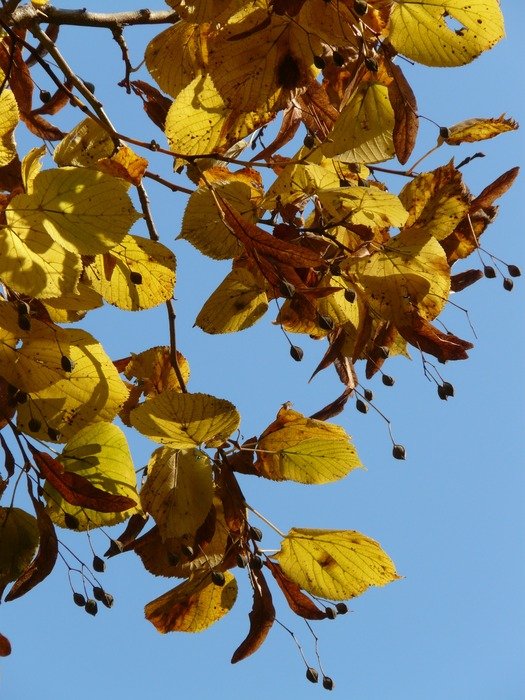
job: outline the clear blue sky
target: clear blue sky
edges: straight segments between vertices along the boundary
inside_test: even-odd
[[[391,418],[396,439],[407,446],[407,461],[393,461],[386,425],[372,412],[363,417],[351,405],[335,420],[352,434],[367,471],[354,472],[345,481],[318,488],[243,479],[247,500],[285,531],[291,526],[357,529],[380,541],[405,578],[383,589],[373,589],[351,603],[353,613],[316,624],[324,670],[335,679],[337,696],[362,700],[520,700],[525,697],[525,646],[524,397],[524,282],[517,279],[513,293],[505,292],[500,280],[482,280],[456,298],[468,310],[478,338],[469,360],[439,368],[456,389],[456,397],[443,403],[425,378],[416,352],[412,362],[395,358],[387,364],[397,383],[391,390],[372,380],[378,407]],[[203,634],[160,636],[143,617],[144,604],[177,583],[145,574],[132,554],[111,560],[101,580],[115,598],[115,607],[92,618],[73,605],[64,567],[60,565],[40,587],[21,600],[0,605],[0,630],[12,640],[13,655],[0,661],[0,696],[2,700],[124,698],[128,699],[184,697],[219,700],[242,694],[253,700],[310,697],[326,692],[304,680],[304,667],[290,636],[276,624],[260,652],[234,667],[229,657],[247,631],[251,592],[240,574],[240,597],[231,614]],[[193,374],[189,388],[232,400],[241,412],[245,437],[261,432],[285,400],[309,415],[339,393],[338,383],[329,371],[306,383],[324,350],[322,344],[300,341],[306,353],[302,364],[289,359],[287,341],[271,323],[273,310],[257,326],[234,337],[211,337],[192,327],[197,311],[228,269],[227,265],[203,261],[182,241],[173,244],[178,257],[177,324],[179,349],[188,357]],[[521,59],[525,6],[515,0],[503,0],[508,38],[472,65],[459,69],[430,69],[402,64],[417,94],[420,112],[446,126],[471,117],[495,117],[504,112],[525,124],[525,108]],[[113,90],[123,73],[118,51],[108,32],[62,30],[60,44],[81,77],[94,82],[111,118],[126,133],[142,134],[146,122],[133,116],[139,101]],[[168,341],[163,309],[135,315],[105,309],[88,315],[87,328],[101,339],[113,359]],[[481,150],[487,155],[463,169],[469,186],[476,193],[502,172],[524,161],[524,136],[519,132],[458,149],[444,148],[426,162],[427,169]],[[524,176],[501,201],[500,216],[484,237],[483,246],[503,260],[524,266]],[[178,232],[183,200],[152,185],[149,190],[163,241],[171,245]],[[295,631],[311,664],[315,661],[313,639],[304,624],[277,601],[278,618]],[[446,321],[461,337],[473,338],[463,312],[448,310]],[[142,1],[88,2],[88,9],[141,8]],[[153,445],[133,439],[131,443],[137,466],[144,464]],[[418,155],[435,141],[435,128],[423,123]],[[138,41],[149,33],[133,28],[127,32],[135,63],[139,57]],[[80,555],[90,559],[84,536],[66,539]],[[93,537],[100,554],[107,548],[103,536]],[[145,138],[161,138],[148,123]],[[264,545],[278,545],[268,532]]]

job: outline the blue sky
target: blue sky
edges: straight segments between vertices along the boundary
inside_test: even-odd
[[[345,481],[317,488],[244,479],[241,483],[248,501],[285,532],[291,526],[356,529],[380,541],[405,578],[383,589],[373,589],[351,603],[352,613],[316,624],[322,662],[327,674],[334,678],[338,697],[399,700],[519,700],[525,696],[525,653],[524,402],[524,283],[517,279],[513,293],[505,292],[500,279],[481,281],[453,299],[468,311],[478,339],[474,339],[464,312],[448,309],[445,322],[459,335],[476,343],[468,361],[438,367],[456,389],[456,397],[444,403],[425,377],[416,352],[411,362],[395,358],[386,363],[397,384],[389,390],[376,379],[369,383],[381,411],[390,418],[396,440],[407,446],[407,461],[393,461],[386,424],[373,411],[364,416],[351,406],[334,420],[352,435],[367,471],[353,472]],[[112,559],[101,581],[115,597],[115,607],[92,618],[74,606],[63,565],[27,597],[0,606],[0,630],[12,640],[13,655],[0,661],[0,696],[8,700],[120,697],[132,700],[147,697],[225,698],[242,693],[251,699],[313,697],[326,691],[304,679],[304,667],[291,636],[277,624],[259,653],[233,667],[228,659],[247,631],[251,592],[240,574],[240,596],[232,612],[208,631],[195,635],[159,635],[143,617],[144,604],[177,583],[149,576],[132,554]],[[298,341],[306,352],[302,363],[291,361],[285,336],[271,324],[274,309],[255,327],[233,337],[210,337],[191,327],[200,307],[227,271],[227,265],[204,260],[176,237],[184,200],[153,185],[149,189],[163,242],[173,246],[178,259],[177,326],[179,349],[188,357],[192,373],[190,388],[231,400],[240,410],[245,437],[261,432],[285,400],[309,415],[341,391],[331,370],[306,383],[325,349],[321,343]],[[525,12],[523,3],[503,0],[508,39],[469,66],[457,69],[430,69],[403,63],[404,72],[416,91],[420,112],[445,126],[472,117],[495,117],[504,112],[525,124],[525,104],[520,59]],[[113,89],[123,73],[117,48],[107,32],[63,30],[60,45],[82,77],[93,82],[111,117],[127,133],[146,133],[145,138],[159,138],[153,127],[131,113],[140,104]],[[99,337],[113,359],[168,341],[163,309],[132,314],[105,309],[89,315],[85,327]],[[475,194],[505,170],[523,162],[524,136],[518,131],[478,145],[443,148],[425,162],[427,169],[483,151],[486,155],[464,168],[465,179]],[[484,236],[483,246],[497,257],[524,267],[524,176],[501,201],[500,215]],[[278,618],[295,632],[309,661],[315,665],[314,640],[302,620],[289,613],[276,594]],[[134,438],[131,444],[137,467],[145,463],[154,445]],[[435,141],[435,126],[423,123],[418,155]],[[65,539],[81,557],[91,560],[84,536]],[[133,28],[127,35],[135,58],[146,31]],[[100,554],[107,548],[103,535],[95,535],[92,542]],[[279,543],[266,529],[264,544],[270,549]],[[139,7],[144,3],[118,1],[111,8]],[[89,9],[108,9],[109,2],[88,2]],[[151,170],[161,169],[163,161],[152,159]],[[389,181],[396,191],[404,182]]]

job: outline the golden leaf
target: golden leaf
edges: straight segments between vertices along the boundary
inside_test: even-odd
[[[28,513],[18,508],[8,507],[0,507],[0,597],[2,596],[5,586],[10,582],[16,580],[21,573],[29,565],[38,546],[39,538],[39,532],[36,518]]]
[[[400,227],[405,223],[408,215],[401,201],[397,196],[374,187],[360,187],[354,186],[334,189],[321,189],[317,194],[318,198],[329,217],[336,221],[344,220],[357,225],[367,226],[373,229],[382,228],[391,226]]]
[[[16,100],[11,90],[7,89],[3,89],[0,95],[0,168],[11,162],[16,157],[16,146],[14,138],[14,130],[19,121],[19,114]]]
[[[170,348],[166,346],[158,346],[136,354],[132,354],[132,359],[126,367],[124,373],[128,379],[136,378],[141,389],[145,396],[151,396],[159,394],[168,389],[181,390],[175,371],[171,363]],[[188,361],[181,353],[177,353],[177,362],[184,381],[188,381],[190,373]]]
[[[519,129],[518,124],[513,120],[502,115],[497,118],[474,118],[460,122],[447,128],[447,137],[439,137],[438,143],[446,143],[449,145],[458,145],[466,142],[470,143],[490,139],[504,132],[513,131]]]

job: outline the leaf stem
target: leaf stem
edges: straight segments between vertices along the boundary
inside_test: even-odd
[[[245,501],[245,507],[253,513],[280,536],[284,538],[287,536],[280,530],[264,516],[247,503]]]

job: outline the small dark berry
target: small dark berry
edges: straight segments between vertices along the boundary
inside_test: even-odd
[[[114,597],[110,594],[104,591],[104,595],[101,602],[102,602],[105,607],[110,608],[113,606],[114,602]]]
[[[46,104],[50,101],[52,96],[50,92],[46,90],[41,90],[39,94],[39,97],[42,103]]]
[[[83,81],[85,87],[93,94],[95,94],[95,85],[91,82],[87,81]]]
[[[239,566],[241,568],[245,568],[247,563],[246,560],[245,556],[238,554],[237,557],[237,566]]]
[[[217,586],[224,586],[225,584],[225,577],[223,572],[217,571],[212,571],[211,574],[212,582]]]
[[[30,315],[30,307],[28,303],[24,301],[19,301],[17,305],[17,311],[19,315]]]
[[[88,599],[86,602],[84,607],[86,612],[91,615],[94,616],[97,614],[98,610],[98,606],[96,600],[92,599]]]
[[[93,589],[93,597],[98,601],[102,601],[103,598],[105,594],[104,589],[99,586],[94,586]]]
[[[188,545],[183,545],[181,549],[183,554],[189,559],[193,559],[194,557],[194,551],[192,547]]]
[[[252,526],[250,528],[250,538],[253,540],[258,541],[262,541],[263,537],[263,534],[261,530],[262,529]]]
[[[74,516],[69,513],[65,512],[67,513],[64,513],[64,523],[66,528],[73,530],[77,530],[79,527],[79,520]]]
[[[28,430],[35,433],[39,431],[41,427],[41,423],[38,419],[33,417],[28,422]]]
[[[251,559],[250,565],[252,569],[259,570],[262,568],[263,564],[262,558],[258,555],[254,555]]]
[[[390,352],[388,347],[386,346],[379,346],[379,348],[378,349],[380,354],[383,359],[387,359],[389,355]]]
[[[400,444],[394,444],[392,452],[394,458],[400,460],[404,460],[406,457],[406,451],[404,446]]]
[[[292,298],[295,294],[296,290],[293,284],[284,279],[280,281],[279,290],[281,294],[284,298]]]
[[[21,330],[28,331],[32,330],[31,329],[31,320],[29,315],[21,314],[18,317],[18,324]]]
[[[496,271],[493,266],[487,265],[485,265],[483,270],[486,278],[490,278],[492,279],[496,277],[497,275]]]
[[[28,398],[28,397],[27,393],[20,391],[16,394],[15,398],[17,403],[22,404],[26,403]]]
[[[335,606],[338,613],[342,615],[348,613],[348,607],[346,603],[342,602],[338,602]]]
[[[135,285],[139,285],[142,284],[142,277],[141,273],[135,271],[131,271],[130,274],[130,279],[131,283]]]
[[[364,392],[364,398],[368,401],[372,401],[373,399],[373,394],[372,390],[368,389],[365,389]]]
[[[323,688],[331,691],[334,687],[334,683],[331,677],[325,676],[323,678]]]
[[[315,140],[313,135],[311,134],[307,134],[304,139],[303,141],[303,145],[307,148],[309,149],[313,148],[315,144]]]
[[[76,605],[80,607],[84,607],[86,603],[86,600],[83,594],[74,591],[73,596],[73,600]]]
[[[168,564],[171,566],[177,566],[180,560],[180,557],[172,552],[167,552],[167,556]]]
[[[378,71],[379,67],[377,62],[374,58],[366,56],[364,60],[365,65],[367,69],[371,72],[375,73]]]
[[[521,271],[519,267],[513,264],[510,264],[506,267],[508,268],[508,272],[511,277],[517,277],[521,276]]]
[[[506,277],[508,278],[504,278],[503,282],[503,286],[506,291],[512,291],[514,284],[512,280],[513,279]]]
[[[361,16],[365,15],[368,9],[368,5],[366,1],[367,0],[354,0],[354,10],[357,15]]]
[[[308,667],[306,673],[306,679],[313,683],[317,683],[318,681],[318,672],[315,668],[311,667]]]
[[[437,387],[437,391],[439,398],[446,401],[448,398],[448,396],[443,386],[442,385],[438,385]]]
[[[439,132],[441,138],[445,139],[449,138],[449,129],[446,127],[440,127]]]
[[[343,66],[345,62],[345,60],[343,56],[338,52],[334,51],[332,55],[333,60],[335,65],[339,67]]]
[[[395,384],[395,380],[392,376],[384,374],[382,376],[382,383],[386,386],[390,387],[394,385]]]
[[[92,566],[95,572],[102,573],[104,572],[106,568],[106,564],[104,560],[96,554],[93,559]]]
[[[61,437],[61,433],[55,429],[51,427],[48,427],[47,432],[47,434],[50,440],[55,441],[59,441],[60,437]]]
[[[325,68],[326,63],[323,57],[319,56],[314,56],[313,62],[314,62],[315,67],[321,70]]]
[[[333,320],[329,317],[321,315],[319,315],[318,318],[318,324],[320,328],[324,330],[329,331],[333,330],[334,325]]]
[[[293,359],[298,362],[302,360],[304,355],[302,348],[298,346],[292,345],[290,348],[290,354]]]
[[[328,619],[335,619],[337,616],[337,611],[335,608],[327,606],[325,609],[326,615]]]
[[[348,289],[344,291],[344,297],[347,302],[352,303],[355,301],[356,297],[356,292],[353,290]]]
[[[368,413],[368,405],[360,399],[359,398],[356,402],[356,409],[360,412],[364,414]]]
[[[64,371],[70,373],[72,372],[74,368],[74,364],[72,360],[67,356],[66,355],[62,355],[61,360],[61,366],[63,370]]]
[[[443,388],[445,392],[448,397],[454,397],[455,392],[454,389],[453,385],[449,382],[444,380],[443,384]]]

